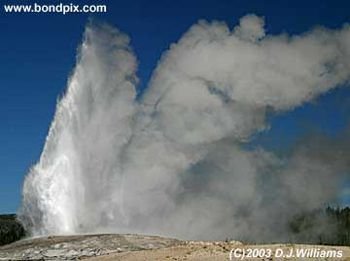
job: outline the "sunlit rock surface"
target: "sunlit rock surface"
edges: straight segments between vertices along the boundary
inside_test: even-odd
[[[102,234],[98,235],[53,236],[22,240],[5,246],[0,247],[0,260],[82,260],[86,259],[90,261],[112,261],[116,260],[131,261],[146,261],[150,260],[154,261],[175,260],[198,261],[225,261],[230,260],[230,254],[231,250],[239,249],[238,253],[248,253],[248,249],[271,250],[271,257],[246,258],[243,260],[305,260],[298,258],[288,258],[283,259],[274,257],[277,252],[289,253],[298,249],[313,249],[319,251],[341,251],[343,257],[335,259],[338,260],[350,260],[350,247],[291,244],[272,244],[260,245],[256,244],[250,245],[235,241],[184,241],[156,236],[150,236],[130,234]],[[309,258],[306,260],[326,260],[323,258]],[[335,260],[334,258],[328,258],[328,260]]]
[[[155,249],[177,245],[181,243],[179,240],[164,238],[153,236],[129,235],[106,234],[104,235],[86,235],[64,236],[53,236],[22,240],[9,245],[4,246],[0,248],[0,260],[70,260],[80,258],[84,258],[93,257],[131,251]]]

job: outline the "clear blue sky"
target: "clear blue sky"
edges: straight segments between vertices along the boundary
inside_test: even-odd
[[[34,0],[19,1],[13,0],[1,0],[0,28],[1,32],[0,49],[0,165],[0,213],[15,212],[19,204],[23,179],[29,168],[39,158],[54,111],[57,98],[65,89],[67,77],[72,70],[75,62],[76,50],[89,15],[85,14],[5,14],[1,4],[34,3]],[[346,22],[350,22],[350,1],[318,0],[287,1],[283,0],[203,0],[197,1],[169,0],[155,1],[151,0],[137,1],[81,1],[92,4],[105,3],[108,7],[108,13],[92,16],[113,24],[131,36],[132,44],[140,62],[138,73],[144,88],[162,52],[168,48],[169,44],[175,41],[194,23],[200,19],[213,19],[226,21],[231,26],[237,23],[239,18],[249,12],[266,17],[268,33],[276,34],[284,31],[294,34],[307,30],[318,24],[333,28],[338,27]],[[302,133],[302,126],[311,122],[315,126],[328,135],[334,135],[343,129],[349,123],[350,91],[346,90],[337,90],[322,97],[317,104],[307,105],[292,112],[273,118],[271,131],[258,137],[256,142],[273,149],[290,144]],[[69,0],[61,0],[62,3],[80,3],[80,1]],[[57,3],[57,1],[37,1],[42,4]]]

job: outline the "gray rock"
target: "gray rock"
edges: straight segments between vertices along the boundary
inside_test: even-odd
[[[156,249],[181,244],[181,241],[173,239],[150,236],[109,234],[105,234],[101,235],[86,235],[64,236],[54,236],[22,240],[5,246],[0,247],[0,260],[73,260],[88,257],[105,255],[130,251],[134,251],[146,249]]]
[[[48,257],[55,257],[64,256],[64,255],[66,251],[61,249],[49,249],[45,251],[42,254],[43,256]]]

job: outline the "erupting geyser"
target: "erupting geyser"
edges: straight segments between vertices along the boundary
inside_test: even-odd
[[[349,166],[348,160],[339,158],[335,161],[332,155],[319,157],[313,146],[301,145],[285,160],[261,148],[248,150],[242,145],[255,133],[266,128],[265,116],[267,108],[271,111],[288,111],[339,85],[346,85],[350,78],[350,29],[348,25],[338,30],[319,28],[299,36],[265,36],[264,20],[254,15],[247,15],[240,20],[240,24],[231,31],[225,23],[201,21],[190,29],[161,59],[146,90],[140,99],[135,99],[137,61],[129,45],[129,37],[110,26],[91,24],[87,26],[77,60],[77,65],[69,81],[65,95],[58,103],[55,115],[39,162],[30,170],[23,187],[23,200],[19,215],[26,228],[34,235],[94,232],[130,232],[159,234],[188,238],[222,239],[231,237],[282,240],[289,218],[300,211],[315,209],[336,198],[341,171]]]
[[[134,110],[135,84],[137,80],[135,74],[136,60],[128,45],[129,41],[128,37],[107,26],[93,26],[86,29],[83,43],[81,47],[77,65],[73,74],[70,79],[66,93],[57,106],[56,114],[48,135],[44,150],[38,164],[33,167],[24,184],[22,214],[25,218],[25,223],[30,225],[34,234],[63,233],[74,233],[97,226],[101,219],[111,217],[113,208],[117,208],[119,197],[113,195],[120,190],[122,178],[121,164],[117,161],[121,156],[121,150],[126,144],[132,135],[131,126]]]

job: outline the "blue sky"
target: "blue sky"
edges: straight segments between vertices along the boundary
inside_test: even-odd
[[[53,116],[56,102],[66,87],[66,81],[74,66],[77,46],[79,45],[84,28],[90,16],[86,14],[7,14],[1,9],[0,20],[1,36],[0,45],[0,116],[1,120],[0,135],[0,213],[15,212],[18,207],[23,179],[31,165],[37,161],[41,152],[49,126]],[[145,87],[153,69],[162,53],[188,29],[192,24],[201,19],[226,21],[231,27],[237,23],[240,17],[248,13],[253,13],[265,17],[268,33],[275,34],[286,32],[293,34],[301,33],[317,25],[323,25],[332,28],[337,28],[346,22],[350,22],[350,2],[333,0],[286,1],[282,0],[256,1],[231,0],[171,1],[132,1],[68,1],[62,0],[61,3],[105,3],[108,7],[108,13],[92,16],[116,26],[131,36],[132,45],[139,60],[139,76],[141,80],[141,88]],[[291,112],[271,117],[271,130],[257,136],[253,142],[277,151],[290,145],[311,126],[327,135],[335,135],[340,132],[349,124],[350,100],[350,89],[338,89],[319,98],[316,102],[306,105]],[[2,0],[0,4],[9,4],[34,3],[35,1]],[[46,4],[59,2],[46,0],[39,3]]]

